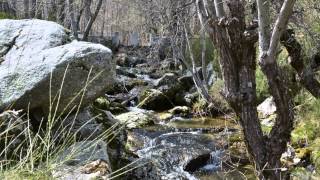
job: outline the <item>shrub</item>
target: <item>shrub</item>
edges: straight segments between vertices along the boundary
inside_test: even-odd
[[[316,138],[320,136],[320,121],[319,123],[320,115],[320,100],[315,98],[309,93],[305,90],[302,90],[295,98],[295,110],[297,115],[296,115],[298,120],[296,126],[296,127],[292,133],[292,139],[293,143],[297,143],[301,142],[310,143]]]
[[[259,67],[258,67],[256,71],[256,86],[257,98],[258,104],[259,104],[265,100],[266,98],[270,96],[270,94],[268,88],[268,84],[267,80],[265,76]]]
[[[219,79],[218,79],[210,89],[209,92],[216,106],[220,112],[224,112],[226,113],[231,111],[231,109],[228,103],[225,99],[221,94],[222,89],[223,91],[224,84],[223,80]]]
[[[0,19],[15,19],[15,17],[4,12],[0,12]]]
[[[219,60],[218,55],[216,51],[210,38],[207,37],[206,40],[206,53],[205,60],[206,58],[206,63],[210,63],[211,62],[213,63],[214,71],[217,72],[218,76],[221,77],[221,72],[218,60]],[[202,54],[201,39],[197,36],[191,40],[191,47],[193,52],[194,58],[196,62],[197,66],[201,66]],[[187,57],[187,61],[190,62],[191,62],[189,55],[189,52],[185,52],[187,53],[185,57]]]

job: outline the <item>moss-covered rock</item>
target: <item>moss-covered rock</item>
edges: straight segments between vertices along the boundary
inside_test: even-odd
[[[127,108],[122,104],[117,102],[111,102],[109,111],[113,113],[114,114],[119,114],[123,113],[128,112]]]
[[[101,97],[97,99],[96,99],[93,104],[94,106],[100,109],[105,110],[109,110],[111,102],[110,104],[110,101],[105,97]]]
[[[93,104],[95,108],[97,108],[103,110],[109,111],[114,114],[118,114],[128,112],[128,111],[126,107],[120,103],[116,102],[110,102],[108,98],[104,97],[99,97],[101,98],[96,99]]]
[[[172,119],[174,115],[172,113],[166,112],[161,112],[163,113],[158,113],[157,116],[160,121],[166,121],[171,119],[171,117]]]
[[[179,115],[185,117],[190,115],[191,113],[191,109],[189,107],[185,106],[177,106],[173,108],[168,111],[170,113],[174,115]]]
[[[119,120],[119,122],[125,125],[128,129],[138,128],[145,127],[143,126],[154,124],[154,120],[157,118],[151,114],[142,112],[129,112],[127,113],[121,114],[117,116],[116,117],[117,120]]]
[[[228,103],[225,99],[221,94],[222,91],[224,86],[224,82],[221,80],[217,80],[211,88],[209,92],[214,102],[214,106],[218,108],[219,111],[224,112],[231,112],[232,110]]]
[[[197,102],[193,104],[193,108],[192,108],[194,113],[199,114],[212,116],[216,116],[229,113],[233,111],[231,107],[230,107],[228,103],[225,99],[221,94],[224,84],[223,80],[219,79],[218,79],[209,90],[209,93],[213,101],[213,103],[209,104],[204,100],[200,98],[199,98]]]
[[[174,107],[174,102],[171,100],[174,99],[169,97],[171,97],[170,94],[172,93],[166,93],[156,89],[149,89],[144,91],[143,91],[139,97],[140,100],[139,101],[138,107],[150,110],[156,110],[160,111],[169,109],[173,107]]]

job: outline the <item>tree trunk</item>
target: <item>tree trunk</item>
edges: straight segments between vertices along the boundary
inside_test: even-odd
[[[90,17],[92,16],[91,10],[92,0],[85,0],[84,3],[84,24],[86,24],[90,21]]]
[[[188,50],[190,55],[192,66],[192,67],[189,66],[187,62],[184,62],[187,67],[187,69],[191,72],[193,77],[194,83],[199,92],[203,98],[205,100],[209,103],[211,103],[213,102],[211,96],[210,96],[206,87],[204,83],[202,82],[200,77],[199,76],[196,65],[192,49],[190,43],[187,30],[185,28],[185,37]]]
[[[37,0],[36,1],[36,5],[35,14],[37,19],[42,19],[43,15],[43,7],[44,9],[43,3],[42,3]]]
[[[270,169],[264,172],[264,176],[271,179],[281,179],[281,164],[280,160],[281,156],[287,149],[287,144],[290,140],[291,131],[293,130],[293,124],[294,118],[292,97],[290,95],[287,83],[284,81],[284,77],[281,73],[276,60],[279,41],[282,34],[287,26],[289,18],[292,13],[295,0],[285,0],[275,24],[271,36],[270,35],[270,25],[269,6],[266,0],[257,0],[259,19],[259,25],[260,65],[263,72],[267,78],[270,92],[274,98],[277,109],[277,116],[275,124],[272,129],[266,142],[266,152],[267,154],[266,159],[266,169]]]
[[[211,38],[218,50],[220,57],[220,62],[223,78],[225,85],[223,94],[230,105],[235,111],[243,128],[245,139],[249,152],[256,164],[257,171],[260,172],[264,169],[266,154],[265,141],[258,117],[256,103],[256,83],[255,79],[256,61],[255,46],[255,41],[250,40],[250,38],[243,36],[245,30],[244,13],[244,8],[241,2],[232,1],[231,5],[233,16],[219,23],[215,22],[212,22],[211,27],[212,29]],[[239,21],[232,19],[236,17]]]
[[[76,20],[77,29],[81,32],[80,21],[81,23],[81,18],[83,14],[84,8],[84,6],[82,6],[81,8],[80,6],[80,11],[77,13]]]
[[[0,7],[1,5],[0,9],[1,7],[0,11],[8,13],[13,16],[16,17],[17,17],[17,0],[10,0],[12,1],[8,1],[0,2]]]
[[[64,25],[65,13],[65,0],[57,0],[57,7],[56,18],[58,23]]]
[[[309,58],[308,59],[308,63],[306,66],[304,63],[304,58],[308,58],[307,57],[304,56],[302,47],[299,42],[295,39],[293,30],[287,30],[283,35],[281,39],[281,43],[285,46],[289,54],[290,58],[290,63],[291,65],[295,70],[300,78],[300,82],[314,97],[319,98],[320,98],[320,83],[315,76],[315,72],[320,69],[320,51],[313,55],[313,57]]]
[[[37,4],[37,0],[31,0],[31,7],[32,9],[30,11],[30,18],[35,18],[36,14]]]
[[[215,6],[215,13],[208,17],[209,11],[205,12],[205,3],[198,1],[199,9],[201,10],[204,21],[208,21],[210,26],[208,32],[213,42],[219,53],[223,79],[225,83],[223,94],[230,105],[235,111],[238,117],[243,130],[248,151],[256,166],[257,174],[260,179],[280,179],[280,158],[282,154],[286,149],[287,143],[290,137],[290,133],[292,129],[293,116],[291,103],[289,94],[281,79],[279,70],[276,64],[270,64],[262,65],[263,70],[267,76],[269,81],[270,89],[275,99],[278,111],[277,110],[278,117],[276,123],[269,136],[265,137],[263,134],[257,112],[256,101],[256,83],[255,79],[256,63],[255,44],[257,40],[257,35],[246,29],[244,2],[236,0],[228,0],[229,14],[221,17],[223,11]],[[263,51],[264,49],[263,44],[260,44]],[[261,35],[267,32],[260,31]],[[224,7],[220,4],[220,8]]]
[[[67,0],[68,9],[69,13],[69,17],[71,22],[71,29],[73,34],[76,39],[78,39],[78,28],[77,23],[75,18],[74,5],[74,1],[72,0]]]
[[[87,40],[91,29],[94,22],[96,18],[99,13],[100,10],[102,6],[103,0],[99,0],[97,4],[96,10],[95,10],[94,14],[92,14],[88,23],[86,26],[84,33],[83,38],[82,40],[86,41]]]
[[[208,90],[208,83],[207,70],[206,53],[206,34],[204,29],[202,29],[200,33],[201,33],[200,37],[201,51],[201,56],[202,72],[204,85]]]
[[[24,18],[29,18],[29,0],[23,0],[24,8]]]
[[[105,23],[106,19],[106,17],[107,3],[105,2],[103,10],[102,27],[101,25],[100,33],[100,37],[104,37],[105,25],[106,21]]]
[[[48,14],[48,20],[57,22],[57,20],[56,17],[57,19],[56,13],[58,10],[58,5],[56,1],[54,0],[50,0],[48,4],[47,2]]]

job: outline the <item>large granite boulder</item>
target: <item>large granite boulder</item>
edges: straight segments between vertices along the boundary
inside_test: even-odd
[[[59,102],[57,113],[69,110],[75,106],[80,104],[85,105],[97,98],[114,82],[115,76],[115,64],[112,59],[112,54],[111,50],[101,45],[86,42],[70,41],[69,35],[68,31],[61,26],[53,22],[38,20],[0,20],[0,112],[10,106],[19,109],[40,109],[47,115],[50,105]]]

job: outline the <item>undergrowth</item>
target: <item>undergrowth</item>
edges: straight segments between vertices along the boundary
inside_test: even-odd
[[[0,12],[0,19],[15,19],[15,17],[6,13],[2,12]]]
[[[32,120],[29,116],[29,112],[20,113],[13,111],[5,111],[15,117],[6,124],[0,119],[0,128],[5,127],[5,131],[0,131],[0,143],[5,145],[0,150],[0,179],[16,180],[25,179],[54,179],[53,175],[55,171],[59,170],[64,163],[71,160],[80,153],[78,149],[74,149],[65,159],[61,160],[61,156],[66,149],[77,142],[79,133],[85,126],[100,116],[98,115],[89,120],[80,127],[74,130],[74,126],[76,123],[76,119],[80,111],[80,109],[87,87],[99,74],[91,79],[90,78],[91,70],[89,73],[85,87],[72,99],[68,106],[76,99],[80,97],[80,102],[77,107],[71,108],[70,112],[66,112],[58,113],[59,104],[66,74],[68,68],[67,66],[64,76],[62,80],[60,89],[56,94],[52,94],[50,86],[50,104],[48,117],[43,117],[39,129],[34,129],[31,124]],[[115,137],[126,125],[117,123],[104,131],[99,135],[95,137],[92,135],[96,132],[93,132],[80,141],[82,142],[90,140],[92,142],[103,141],[107,143],[111,142]],[[131,166],[126,166],[108,175],[110,179],[111,179],[120,175],[132,169],[132,163]],[[18,127],[20,133],[13,136],[9,133],[16,132]],[[90,148],[97,144],[93,143]],[[64,109],[69,109],[66,106]],[[70,118],[72,119],[70,123]]]

